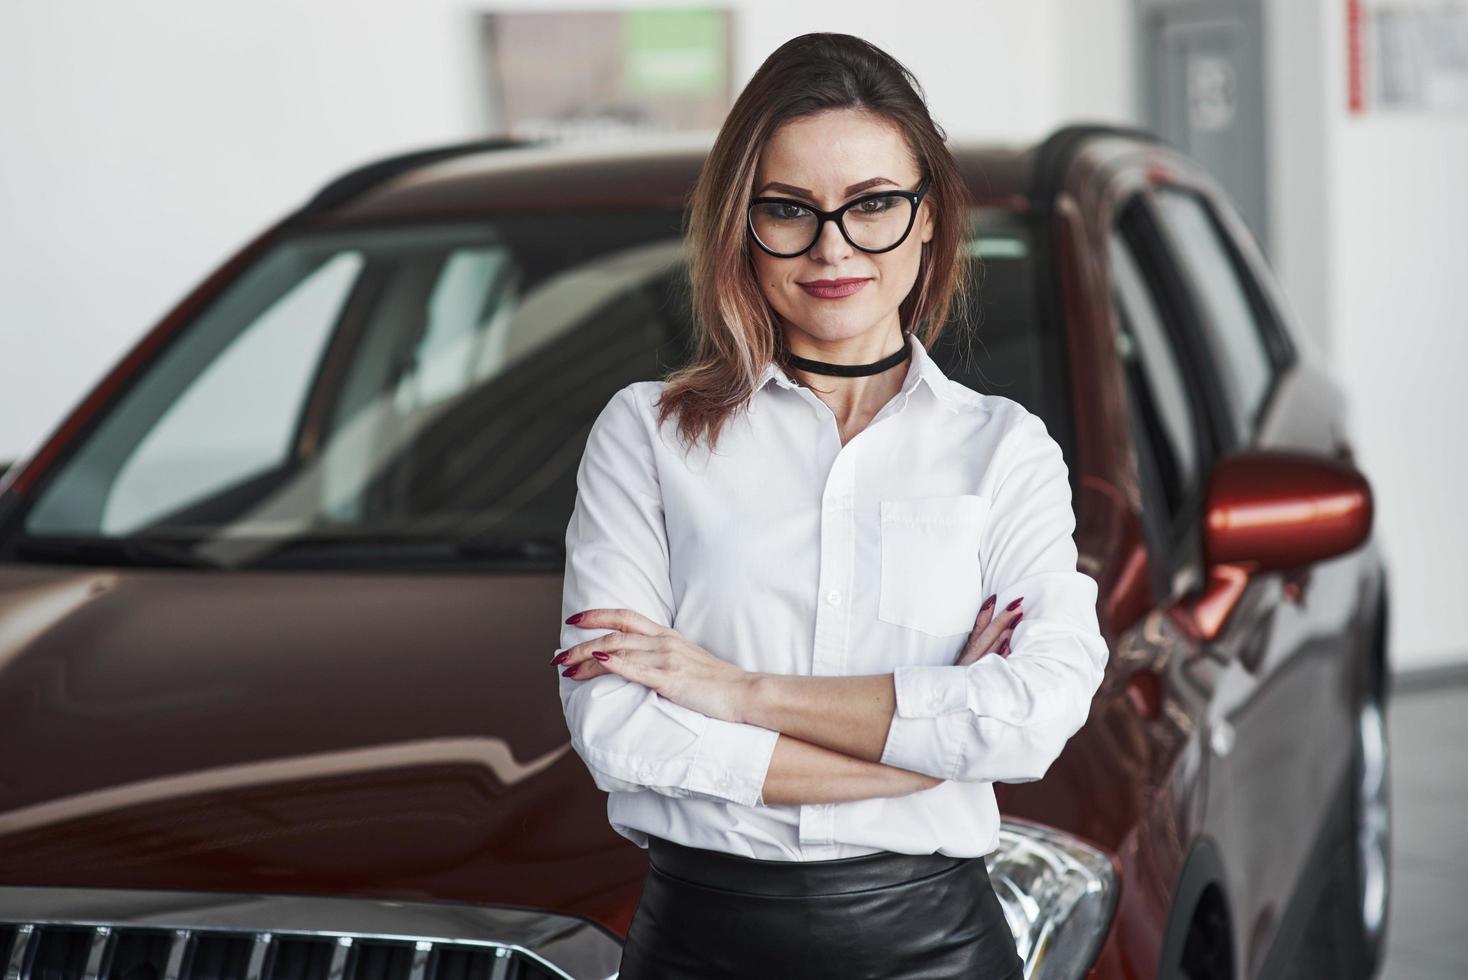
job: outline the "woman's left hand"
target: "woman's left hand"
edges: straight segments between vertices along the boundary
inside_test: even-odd
[[[577,668],[568,678],[578,682],[610,672],[645,686],[672,701],[716,719],[742,723],[751,673],[718,657],[672,630],[631,609],[598,608],[583,611],[574,624],[583,628],[608,628],[616,631],[569,647],[551,661],[564,669]],[[606,659],[592,655],[600,651]]]

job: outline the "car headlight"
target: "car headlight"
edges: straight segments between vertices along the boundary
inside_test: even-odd
[[[1090,968],[1109,929],[1116,907],[1120,881],[1110,854],[1061,831],[1026,822],[1005,819],[1001,821],[998,849],[985,856],[990,878],[1026,965],[1025,980],[1080,980]]]

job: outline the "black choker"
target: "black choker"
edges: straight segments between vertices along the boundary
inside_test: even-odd
[[[911,345],[908,339],[910,334],[904,331],[902,335],[903,343],[900,350],[877,361],[866,364],[841,364],[824,362],[789,354],[788,359],[791,366],[807,372],[830,375],[845,376],[862,376],[878,374],[895,366],[911,356]]]

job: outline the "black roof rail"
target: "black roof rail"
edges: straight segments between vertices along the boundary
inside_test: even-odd
[[[1035,150],[1036,155],[1028,196],[1033,207],[1045,210],[1051,205],[1063,179],[1065,169],[1079,144],[1086,139],[1102,136],[1113,136],[1133,139],[1148,143],[1165,144],[1164,140],[1155,132],[1137,127],[1103,123],[1076,123],[1061,127],[1049,135]]]
[[[347,200],[384,181],[414,168],[454,157],[489,151],[543,144],[543,140],[520,139],[509,137],[495,137],[416,150],[377,160],[358,167],[334,179],[322,188],[296,213],[295,217],[305,217],[338,206]]]

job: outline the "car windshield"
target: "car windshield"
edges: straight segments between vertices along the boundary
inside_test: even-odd
[[[522,215],[490,220],[299,235],[280,242],[217,296],[161,353],[45,480],[6,551],[12,560],[179,565],[204,568],[430,566],[469,564],[559,568],[581,452],[593,420],[619,387],[660,376],[687,357],[691,327],[680,210],[652,211]],[[1037,321],[1031,233],[1016,215],[978,212],[968,252],[981,266],[973,345],[950,330],[933,354],[951,376],[975,389],[1014,397],[1060,429],[1059,354]]]

